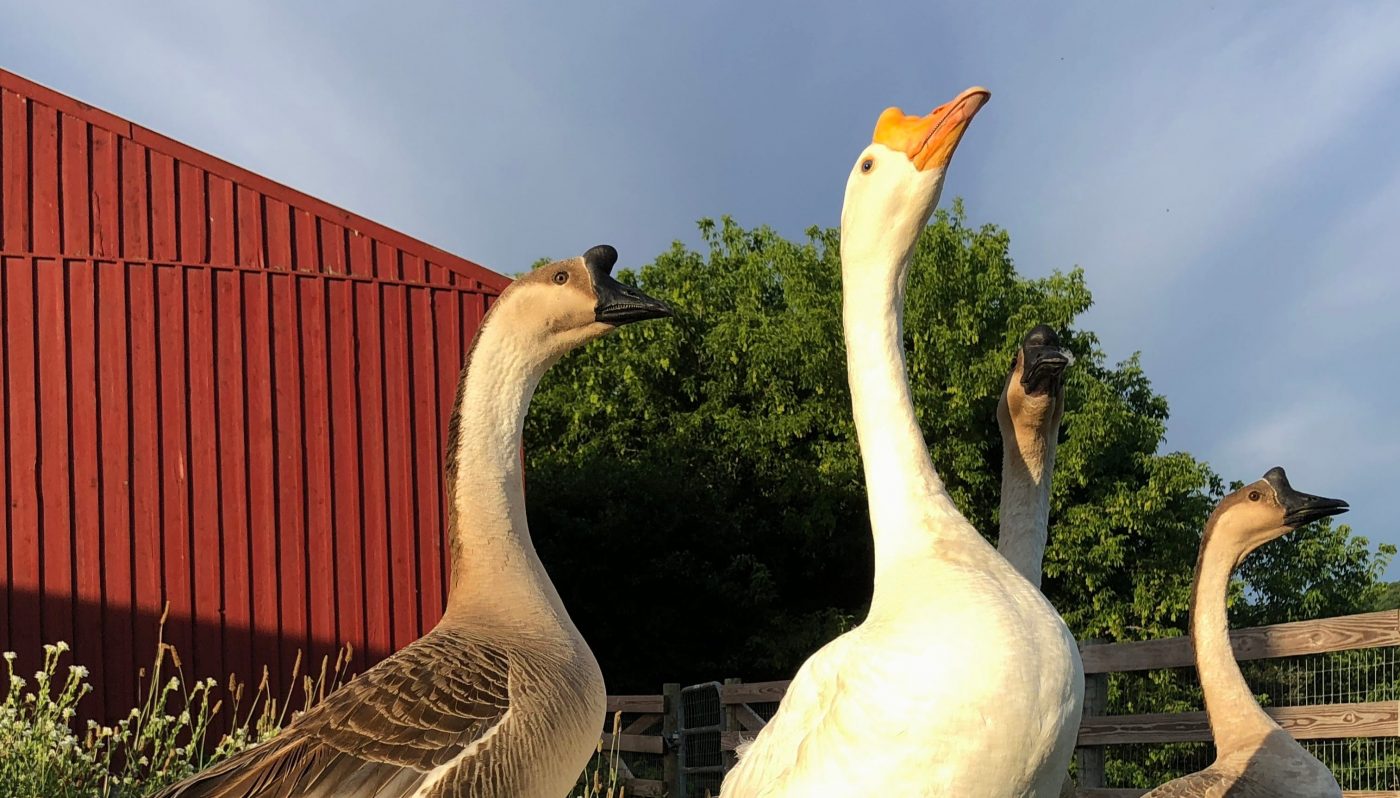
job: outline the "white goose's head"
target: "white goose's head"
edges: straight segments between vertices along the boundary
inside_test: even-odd
[[[948,165],[970,121],[991,96],[986,89],[974,86],[925,116],[908,116],[896,107],[884,110],[875,128],[872,141],[855,162],[847,184],[841,219],[843,263],[905,261],[938,202]]]
[[[619,282],[610,275],[619,255],[612,246],[600,245],[588,250],[584,255],[546,264],[515,280],[501,296],[486,323],[490,327],[499,326],[521,344],[520,350],[533,367],[548,366],[569,351],[628,323],[673,315],[668,306],[635,288]]]

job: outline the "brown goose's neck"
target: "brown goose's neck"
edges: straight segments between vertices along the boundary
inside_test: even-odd
[[[568,618],[532,544],[526,516],[522,458],[522,427],[535,388],[550,363],[523,348],[520,336],[510,334],[508,322],[488,316],[480,329],[459,382],[449,433],[445,468],[452,581],[448,599],[448,611],[467,606],[477,613],[509,607],[515,616],[532,607],[550,616]]]
[[[1214,517],[1207,526],[1196,569],[1191,608],[1191,632],[1199,678],[1203,689],[1206,709],[1219,757],[1257,743],[1278,727],[1259,705],[1243,676],[1230,644],[1227,604],[1230,577],[1234,568],[1246,551],[1234,542],[1212,534],[1215,521]]]
[[[1058,430],[1054,428],[1047,430],[1023,429],[1006,419],[1000,421],[1003,444],[1003,462],[1000,507],[1000,527],[998,549],[1011,565],[1036,587],[1041,586],[1044,554],[1047,543],[1051,482],[1054,466]]]

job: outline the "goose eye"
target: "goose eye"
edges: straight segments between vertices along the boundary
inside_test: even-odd
[[[867,173],[871,172],[874,166],[874,158],[867,158],[862,161],[860,168],[863,173]]]
[[[1251,491],[1248,495],[1249,501],[1259,501],[1261,497],[1260,493],[1257,491]]]
[[[569,277],[567,272],[563,271],[559,271],[554,274],[553,281],[556,284],[563,285],[568,281]]]

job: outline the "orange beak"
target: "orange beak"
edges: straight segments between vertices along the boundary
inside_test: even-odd
[[[952,101],[937,108],[924,117],[905,115],[899,108],[891,107],[882,112],[874,132],[873,141],[905,154],[920,171],[946,167],[972,118],[990,98],[990,92],[983,87],[973,87],[965,90]]]

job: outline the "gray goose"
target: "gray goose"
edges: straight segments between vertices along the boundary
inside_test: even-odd
[[[1148,793],[1146,798],[1340,798],[1341,790],[1332,773],[1267,715],[1258,704],[1236,663],[1229,637],[1226,597],[1232,572],[1252,550],[1308,522],[1347,511],[1347,502],[1300,493],[1292,488],[1283,469],[1276,466],[1260,480],[1225,496],[1206,523],[1196,567],[1191,604],[1191,636],[1208,718],[1217,751],[1216,759],[1208,768],[1161,785]]]
[[[539,267],[507,288],[484,319],[460,378],[448,438],[445,466],[453,579],[443,619],[428,634],[361,674],[301,716],[273,738],[161,792],[163,798],[306,798],[318,796],[353,798],[559,798],[571,788],[597,744],[605,718],[605,683],[593,654],[568,615],[532,545],[526,519],[520,454],[523,422],[533,393],[544,372],[565,353],[626,323],[671,315],[667,306],[609,276],[618,254],[610,246],[597,246],[582,256]]]
[[[1067,350],[1060,347],[1057,335],[1047,325],[1036,325],[1024,338],[1018,350],[998,404],[997,416],[1003,444],[1003,461],[998,551],[1035,587],[1041,586],[1043,558],[1047,540],[1051,481],[1054,467],[1058,436],[1065,405],[1063,375],[1072,358]]]

